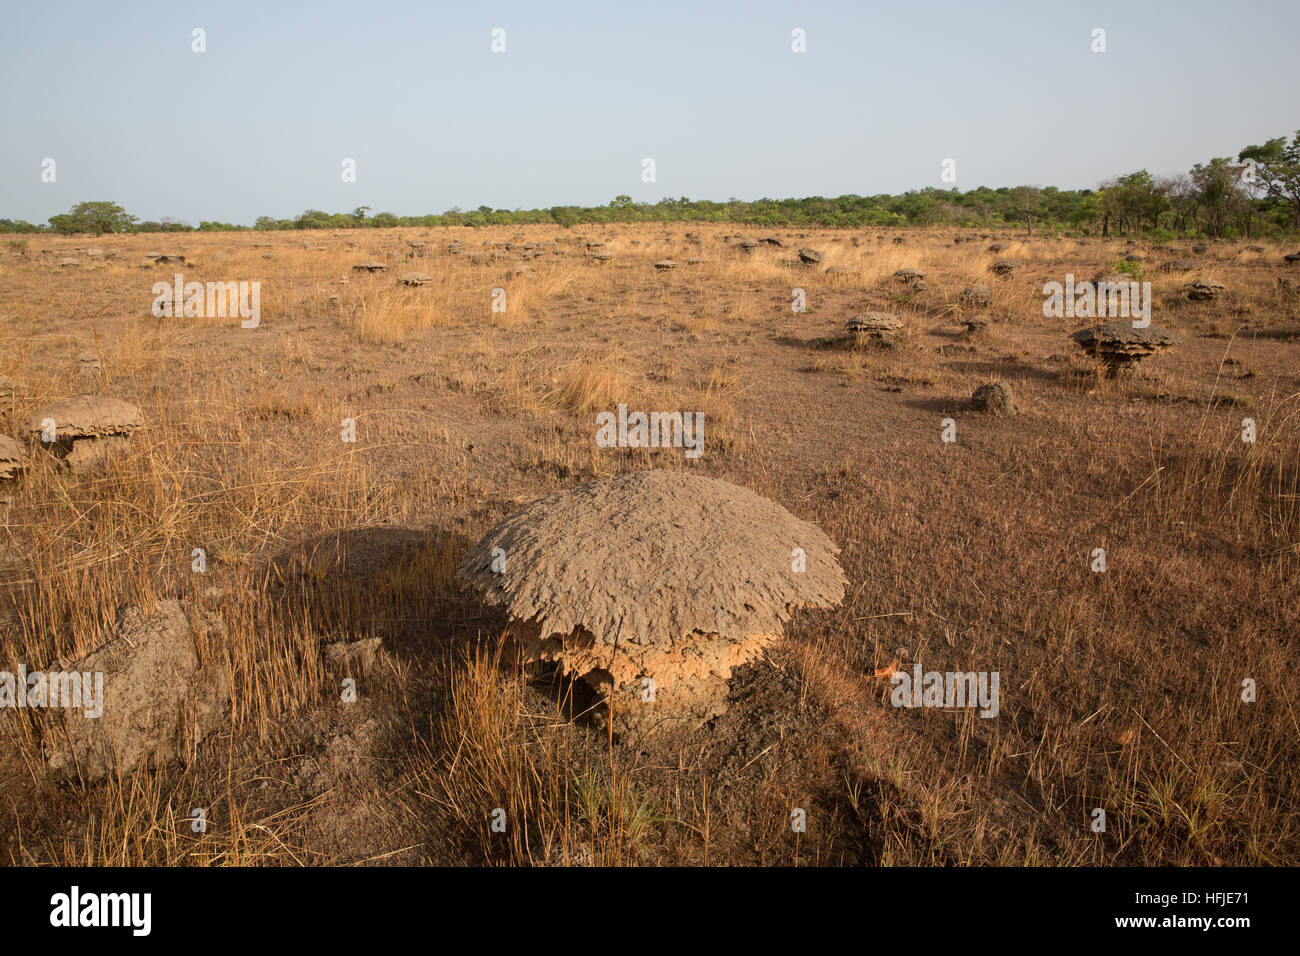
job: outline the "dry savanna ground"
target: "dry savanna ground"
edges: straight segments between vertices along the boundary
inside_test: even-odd
[[[1296,634],[1300,634],[1300,303],[1279,277],[1300,278],[1276,244],[1173,244],[943,232],[807,231],[676,225],[31,238],[0,243],[0,373],[15,383],[0,406],[0,432],[23,440],[24,472],[0,487],[0,670],[67,665],[108,641],[121,609],[185,597],[223,619],[226,637],[198,649],[230,666],[232,701],[221,727],[177,760],[97,783],[58,781],[45,772],[40,715],[0,712],[0,859],[19,864],[1261,864],[1300,864]],[[612,741],[589,725],[580,689],[500,651],[504,620],[452,581],[458,559],[493,524],[529,500],[594,478],[650,468],[691,469],[749,487],[824,529],[837,544],[851,585],[841,607],[797,614],[781,644],[733,676],[729,711],[708,726],[647,740]],[[1067,337],[1087,321],[1043,317],[1043,282],[1108,274],[1131,253],[1153,288],[1153,321],[1184,339],[1133,376],[1106,378]],[[75,475],[18,433],[44,403],[97,390],[139,406],[145,426],[101,469]],[[705,452],[597,447],[595,415],[623,401],[632,409],[702,411]],[[891,707],[888,673],[920,663],[925,670],[998,672],[1000,712]],[[186,281],[260,281],[261,326],[242,329],[239,318],[154,318],[152,286],[181,272]],[[374,638],[383,642],[347,703],[323,645]],[[846,319],[869,308],[897,313],[905,330],[892,347],[839,341]],[[1014,389],[1017,414],[991,415],[968,405],[975,387],[998,378]],[[989,328],[967,335],[959,293],[971,282],[990,286]],[[1212,301],[1189,301],[1182,286],[1196,276],[1224,283]],[[921,293],[892,279],[905,266],[928,273]],[[185,255],[184,265],[153,265],[149,251]],[[1010,277],[989,271],[1003,257],[1022,263]],[[799,264],[799,247],[821,250],[820,265]],[[1173,259],[1194,259],[1192,272],[1160,272]],[[417,288],[397,284],[406,271],[429,277]],[[744,253],[741,238],[782,240]],[[353,271],[373,259],[388,272]]]

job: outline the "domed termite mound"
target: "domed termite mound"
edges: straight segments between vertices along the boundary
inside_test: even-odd
[[[679,721],[698,722],[723,712],[731,669],[752,660],[778,639],[796,607],[834,607],[843,597],[846,580],[836,558],[839,550],[820,529],[793,516],[776,503],[728,482],[681,472],[652,471],[591,482],[535,502],[498,524],[467,554],[457,579],[481,592],[486,603],[503,606],[512,620],[511,632],[526,659],[555,662],[565,674],[580,677],[603,696],[605,713],[619,730],[660,728]]]

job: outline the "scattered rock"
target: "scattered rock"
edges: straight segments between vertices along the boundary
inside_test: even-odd
[[[432,283],[432,277],[422,273],[406,273],[398,277],[398,283],[407,287],[419,287],[428,285]]]
[[[1097,274],[1091,280],[1094,286],[1100,287],[1107,284],[1112,285],[1127,285],[1134,281],[1134,277],[1128,273],[1122,272],[1114,272],[1106,274]]]
[[[672,260],[659,260],[654,265],[655,270],[664,271],[675,269],[677,267],[677,263]]]
[[[920,270],[912,268],[903,268],[898,270],[893,274],[893,278],[903,285],[915,285],[925,279],[926,273]]]
[[[387,271],[388,267],[387,264],[375,261],[370,261],[355,264],[351,267],[355,271],[362,271],[370,273],[381,273]]]
[[[324,646],[325,661],[333,671],[341,676],[360,677],[369,673],[383,652],[381,636],[348,642],[336,642]]]
[[[978,308],[988,308],[992,303],[992,293],[988,286],[975,284],[966,286],[961,293],[961,302],[963,306]]]
[[[824,259],[824,253],[811,248],[805,247],[798,250],[798,257],[801,262],[807,265],[813,265],[821,263]]]
[[[174,759],[187,757],[203,738],[221,726],[223,712],[230,699],[229,675],[224,661],[211,661],[201,667],[195,644],[196,636],[218,641],[224,638],[224,624],[186,602],[164,599],[150,616],[133,607],[122,614],[113,640],[66,669],[75,673],[102,674],[102,687],[93,704],[103,710],[99,717],[84,716],[88,708],[52,711],[54,718],[45,735],[48,770],[57,776],[97,781],[117,772],[129,775],[147,763],[156,766]]]
[[[94,352],[83,352],[78,357],[78,372],[81,377],[90,381],[95,384],[99,384],[102,379],[102,367],[98,355]]]
[[[1218,281],[1206,279],[1196,279],[1185,287],[1190,300],[1199,301],[1210,300],[1215,298],[1224,291],[1225,286]]]
[[[64,464],[75,472],[83,472],[125,449],[129,445],[127,438],[143,425],[143,420],[139,409],[129,403],[106,396],[85,396],[54,402],[37,412],[29,421],[25,429],[28,436],[40,441],[63,460]]]
[[[893,341],[902,327],[902,321],[894,314],[882,311],[866,311],[851,318],[846,324],[846,332],[853,336],[857,344],[864,344],[868,342],[881,342],[885,343]]]
[[[1004,382],[1000,380],[980,385],[972,395],[971,404],[974,409],[996,415],[1011,414],[1015,413],[1014,395],[1010,386]]]
[[[13,439],[4,435],[0,435],[0,479],[14,479],[22,466],[21,449],[18,443]]]

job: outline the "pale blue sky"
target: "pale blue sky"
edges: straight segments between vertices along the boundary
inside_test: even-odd
[[[959,189],[1028,183],[1075,188],[1142,167],[1164,174],[1300,128],[1299,3],[1289,0],[1242,2],[892,2],[546,2],[512,3],[374,2],[59,2],[7,3],[0,28],[0,216],[40,222],[82,200],[115,200],[140,217],[251,222],[259,214],[288,218],[308,208],[423,214],[486,204],[495,208],[604,204],[620,192],[651,202],[666,196],[717,199],[882,193],[939,185],[942,159],[956,158]],[[1107,53],[1090,52],[1094,27],[1107,29]],[[357,161],[357,183],[339,181],[344,157]],[[194,27],[206,29],[207,53],[190,52]],[[57,182],[41,183],[41,160],[57,161]],[[806,30],[807,53],[791,52],[791,30]],[[641,182],[641,159],[656,160],[657,182]],[[505,29],[507,52],[491,53],[491,30]]]

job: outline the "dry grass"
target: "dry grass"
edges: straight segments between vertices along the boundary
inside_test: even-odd
[[[1300,389],[1296,301],[1276,286],[1281,255],[1216,244],[1190,275],[1156,271],[1185,250],[1141,247],[1158,323],[1186,340],[1136,380],[1103,380],[1066,338],[1074,325],[1042,316],[1042,282],[1109,272],[1133,246],[1018,236],[996,257],[982,240],[952,246],[950,233],[780,235],[786,246],[743,253],[718,237],[738,229],[700,225],[701,248],[682,241],[683,228],[500,229],[272,235],[196,235],[99,239],[121,257],[60,271],[54,263],[88,240],[40,237],[25,253],[0,253],[0,371],[22,387],[0,401],[0,432],[13,435],[41,403],[87,390],[76,356],[99,355],[105,391],[140,405],[148,425],[102,475],[70,476],[34,448],[0,515],[0,669],[70,662],[104,643],[120,607],[181,595],[222,617],[228,639],[198,649],[232,668],[234,693],[228,726],[175,765],[94,786],[58,786],[43,774],[39,722],[28,713],[0,712],[0,851],[13,863],[219,865],[296,863],[1290,865],[1300,861],[1294,635],[1300,632]],[[841,609],[797,617],[782,648],[736,677],[733,708],[707,734],[642,746],[614,745],[583,722],[581,692],[510,657],[500,620],[454,586],[451,573],[468,543],[524,501],[590,478],[651,467],[696,468],[755,489],[823,527],[838,544],[853,587]],[[145,250],[171,244],[188,256],[185,279],[262,280],[262,328],[243,331],[237,319],[154,320],[149,287],[177,270],[140,267]],[[1003,691],[1001,715],[892,708],[881,670],[917,661],[932,670],[998,670]],[[601,449],[594,445],[595,415],[619,405],[705,413],[705,456],[696,464],[674,449]],[[382,666],[360,679],[361,703],[343,705],[320,644],[375,635],[384,639]],[[892,348],[824,348],[862,308],[896,311],[908,330]],[[966,410],[974,386],[996,377],[1013,384],[1021,414],[998,420]],[[961,335],[960,289],[976,281],[993,289],[992,326],[980,340]],[[1228,287],[1216,303],[1189,303],[1182,288],[1195,274]],[[549,244],[526,276],[512,274],[519,242]],[[925,269],[929,290],[913,295],[891,279],[903,266]],[[616,258],[603,267],[583,256],[583,242],[601,239]],[[790,263],[802,245],[825,252],[823,269]],[[656,273],[654,261],[695,255],[710,261]],[[430,285],[405,290],[394,280],[406,270],[429,274]],[[390,264],[384,275],[353,274],[351,264],[374,258]],[[1023,262],[1011,279],[988,271],[997,257]],[[191,808],[208,808],[207,832],[191,831]],[[945,417],[957,421],[957,444],[939,441]],[[807,833],[790,832],[793,808],[807,811]],[[806,289],[809,311],[791,312],[793,288]],[[1096,807],[1109,815],[1104,835],[1087,826]],[[1096,547],[1107,550],[1108,571],[1089,570]],[[193,548],[207,552],[207,573],[191,571]],[[1255,704],[1240,701],[1244,678],[1260,689]],[[410,258],[410,240],[428,241],[428,257]],[[357,442],[341,441],[345,418],[357,422]],[[1242,418],[1254,419],[1256,441],[1242,442]]]

